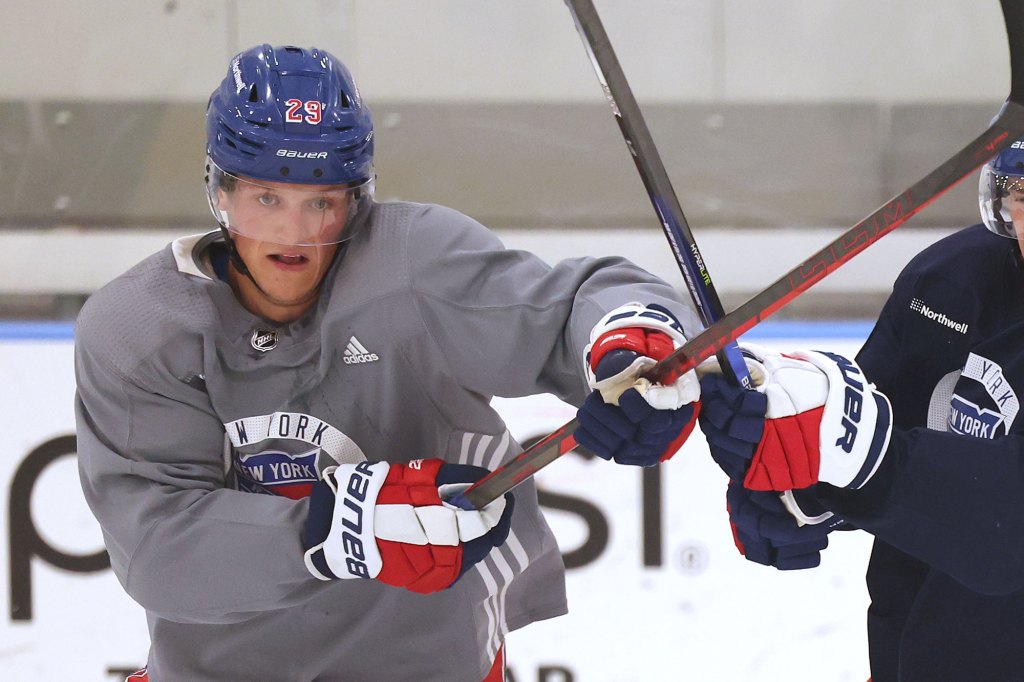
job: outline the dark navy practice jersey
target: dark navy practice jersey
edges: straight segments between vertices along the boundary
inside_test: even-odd
[[[980,225],[961,230],[924,250],[903,271],[858,359],[865,373],[892,401],[895,426],[890,448],[876,476],[860,491],[845,491],[821,484],[820,494],[833,510],[876,537],[867,577],[872,602],[868,614],[872,682],[998,682],[1024,679],[1024,447],[1021,399],[1024,395],[1024,267],[1017,242],[992,234]]]

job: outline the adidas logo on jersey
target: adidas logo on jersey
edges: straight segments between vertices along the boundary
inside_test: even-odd
[[[968,330],[969,324],[958,322],[950,319],[945,315],[932,310],[920,298],[914,298],[910,303],[910,309],[922,315],[927,318],[952,329],[962,334],[966,334]]]
[[[370,353],[353,335],[349,341],[343,355],[343,359],[346,364],[356,364],[374,362],[380,359],[376,353]]]

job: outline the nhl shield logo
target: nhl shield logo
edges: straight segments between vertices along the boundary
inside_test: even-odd
[[[254,349],[262,352],[266,352],[276,348],[278,341],[278,333],[274,330],[270,330],[254,329],[251,340],[251,344]]]

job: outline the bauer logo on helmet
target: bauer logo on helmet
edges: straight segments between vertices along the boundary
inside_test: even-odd
[[[326,159],[328,155],[327,151],[317,152],[306,152],[294,150],[282,149],[278,149],[276,153],[277,157],[297,158],[320,159]]]

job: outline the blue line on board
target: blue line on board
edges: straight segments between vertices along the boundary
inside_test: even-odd
[[[785,320],[775,321],[769,320],[759,324],[744,334],[741,338],[752,340],[766,339],[793,338],[823,338],[866,339],[874,325],[874,320]]]
[[[73,340],[74,326],[72,322],[40,321],[0,321],[0,340]]]
[[[825,338],[866,339],[873,325],[873,321],[863,320],[810,320],[806,321],[792,320],[775,321],[769,320],[758,325],[743,335],[744,339],[754,340],[773,339]],[[33,322],[19,321],[0,321],[0,340],[73,340],[73,322],[37,321]]]

